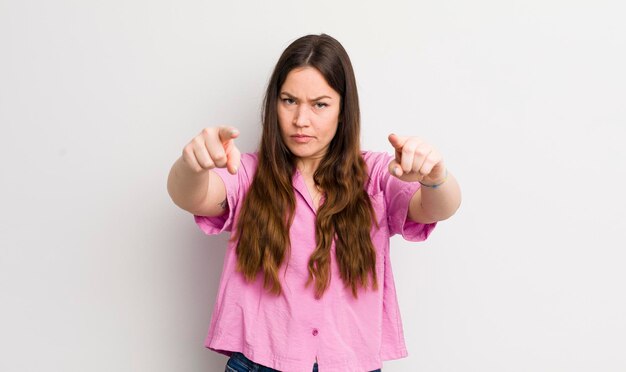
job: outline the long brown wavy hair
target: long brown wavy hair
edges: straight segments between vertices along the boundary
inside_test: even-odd
[[[376,255],[369,232],[377,220],[364,184],[368,181],[368,172],[360,151],[360,114],[355,76],[350,60],[345,50],[337,40],[325,34],[304,36],[291,43],[281,55],[268,84],[262,116],[263,125],[262,136],[258,156],[258,166],[250,188],[244,200],[233,239],[239,239],[236,250],[239,269],[248,281],[254,280],[259,272],[263,272],[265,289],[277,295],[282,292],[278,271],[291,249],[289,230],[293,220],[295,208],[295,199],[292,183],[296,158],[282,141],[277,112],[280,90],[289,72],[294,69],[305,66],[316,68],[324,77],[327,82],[342,97],[337,131],[313,176],[314,182],[324,193],[324,202],[318,209],[315,226],[316,248],[310,257],[308,265],[309,277],[307,285],[314,281],[315,297],[320,298],[330,284],[331,243],[335,240],[336,256],[341,277],[345,285],[350,287],[355,298],[359,287],[377,289],[376,265]]]

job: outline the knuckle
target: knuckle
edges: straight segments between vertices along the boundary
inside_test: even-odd
[[[427,148],[422,147],[415,149],[415,153],[420,156],[424,156],[428,155],[429,151]]]
[[[204,143],[204,138],[201,136],[197,136],[193,138],[192,143],[193,145],[198,146],[202,146]]]
[[[190,143],[183,148],[183,153],[182,151],[183,158],[188,159],[193,157],[194,156],[193,147]]]
[[[201,171],[203,169],[197,167],[199,166],[195,164],[196,163],[190,160],[192,159],[187,156],[183,156],[183,163],[190,169],[194,172],[197,173]]]
[[[214,166],[213,162],[205,159],[203,159],[198,162],[203,169],[210,169],[214,168]]]

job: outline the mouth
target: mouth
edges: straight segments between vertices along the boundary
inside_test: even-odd
[[[297,143],[307,143],[313,139],[314,137],[302,134],[297,134],[289,136]]]

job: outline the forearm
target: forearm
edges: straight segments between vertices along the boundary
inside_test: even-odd
[[[445,220],[453,215],[459,208],[461,201],[461,193],[459,184],[453,175],[449,173],[445,182],[436,188],[422,186],[410,201],[409,218],[414,221],[419,222],[433,222]]]
[[[173,165],[170,171],[167,184],[168,192],[174,203],[181,208],[193,213],[207,198],[209,185],[210,171],[200,172],[200,173],[191,171],[183,162],[182,156]]]

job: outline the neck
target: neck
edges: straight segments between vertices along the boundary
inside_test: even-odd
[[[302,175],[309,176],[313,175],[317,169],[321,161],[321,157],[319,158],[311,158],[303,159],[299,158],[296,162],[296,166]]]

